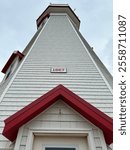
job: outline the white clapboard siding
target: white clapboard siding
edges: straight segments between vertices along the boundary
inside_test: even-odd
[[[83,129],[87,131],[92,131],[93,133],[94,143],[96,150],[98,150],[99,146],[102,150],[103,148],[103,146],[101,140],[101,135],[99,134],[100,130],[88,121],[85,119],[78,113],[71,108],[61,100],[60,100],[54,104],[50,107],[45,112],[41,113],[38,117],[34,118],[31,122],[27,123],[24,127],[23,132],[21,139],[20,145],[20,149],[24,148],[25,149],[27,145],[27,139],[29,135],[29,131],[36,131],[40,130],[44,131],[55,130],[63,131],[65,133],[66,130],[73,130],[77,131]],[[61,114],[59,114],[59,113],[59,108],[61,112]]]
[[[3,120],[10,116],[36,99],[58,85],[58,84],[62,84],[73,92],[99,109],[112,118],[112,93],[111,78],[109,74],[106,76],[107,72],[97,58],[91,56],[90,50],[86,46],[85,41],[81,42],[82,38],[78,31],[76,31],[69,20],[69,17],[66,15],[50,15],[47,23],[41,31],[37,30],[37,36],[32,40],[24,51],[26,55],[23,59],[21,64],[17,70],[15,75],[11,81],[9,81],[9,85],[3,86],[3,88],[7,87],[2,99],[0,107],[0,121],[1,125],[0,140],[0,148],[5,150],[5,145],[9,145],[10,142],[4,138],[1,134],[3,126],[4,125]],[[71,127],[73,126],[86,127],[86,122],[79,119],[79,122],[76,124],[71,120],[67,122],[65,126]],[[67,68],[67,73],[51,73],[50,69],[54,67],[63,67]],[[23,138],[21,143],[20,150],[24,150],[27,137],[27,135],[23,135]],[[102,148],[99,142],[99,137],[95,137],[96,149],[99,150]],[[52,128],[55,124],[53,123],[49,125],[48,122],[44,122],[45,127],[51,126]],[[56,124],[58,128],[61,125],[58,121]],[[11,146],[6,146],[11,149],[12,144]],[[75,116],[71,116],[71,118],[75,118]],[[2,88],[1,93],[4,91]],[[32,43],[34,45],[31,47]]]

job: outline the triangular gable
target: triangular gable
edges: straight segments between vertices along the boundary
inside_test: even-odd
[[[81,98],[66,88],[62,85],[59,85],[53,89],[42,96],[28,105],[5,120],[5,126],[2,134],[11,141],[13,141],[16,139],[19,128],[23,125],[28,122],[35,117],[45,110],[54,103],[58,100],[61,99],[88,120],[103,131],[105,139],[107,144],[111,144],[113,141],[113,123],[112,118],[111,118]]]
[[[14,51],[12,54],[3,68],[1,72],[6,73],[6,71],[7,71],[9,67],[12,63],[16,57],[20,57],[18,58],[21,59],[24,57],[24,53],[23,55],[22,53],[18,51]]]

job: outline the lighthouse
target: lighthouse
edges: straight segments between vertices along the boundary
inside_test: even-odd
[[[1,83],[0,88],[0,149],[5,150],[84,150],[110,150],[113,142],[112,103],[113,105],[112,84],[112,76],[95,53],[93,49],[79,31],[80,25],[80,20],[69,5],[50,4],[38,18],[36,21],[37,25],[37,31],[28,44],[22,52],[18,50],[14,51],[3,68],[2,71],[5,75]]]

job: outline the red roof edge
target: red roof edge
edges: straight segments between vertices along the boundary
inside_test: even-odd
[[[23,55],[22,53],[18,51],[14,51],[12,54],[3,68],[1,72],[6,73],[6,71],[7,71],[9,67],[12,63],[16,57],[20,57],[18,58],[21,59],[24,57],[24,53]]]
[[[58,7],[63,7],[64,8],[64,7],[68,7],[72,13],[74,14],[75,17],[77,18],[78,21],[80,22],[80,20],[79,19],[78,16],[74,12],[69,5],[50,5],[45,9],[44,12],[38,17],[38,19],[36,20],[36,23],[37,23],[37,27],[39,27],[41,23],[47,17],[49,18],[50,15],[49,14],[45,14],[46,11],[48,10],[50,7],[57,7],[58,8]],[[42,16],[43,16],[43,19]],[[45,15],[44,15],[45,14]]]
[[[50,106],[58,100],[61,99],[88,120],[103,131],[106,142],[108,145],[112,143],[113,141],[113,123],[112,118],[111,118],[81,98],[66,88],[62,85],[59,85],[36,100],[11,116],[5,120],[5,126],[2,134],[11,141],[13,141],[16,139],[19,128],[48,108]]]
[[[38,20],[36,20],[37,26],[38,28],[44,19],[45,21],[45,19],[50,17],[50,14],[48,13],[40,19]]]

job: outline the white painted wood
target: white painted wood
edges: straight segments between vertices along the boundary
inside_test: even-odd
[[[59,128],[63,129],[66,128],[68,129],[73,128],[71,129],[76,128],[80,129],[87,128],[85,127],[91,128],[91,126],[87,124],[86,123],[85,119],[80,116],[74,111],[73,111],[69,108],[67,108],[69,107],[62,102],[60,101],[58,102],[54,105],[49,110],[42,114],[40,114],[40,116],[35,119],[35,121],[30,123],[25,126],[28,127],[32,130],[36,128],[42,129],[42,127],[47,128],[54,128],[58,129]]]
[[[35,40],[29,45],[31,46],[29,50],[26,50],[27,55],[26,55],[16,71],[13,75],[12,79],[10,79],[2,86],[1,93],[3,92],[0,101],[1,101],[0,108],[0,123],[1,133],[4,126],[3,120],[13,114],[53,88],[59,84],[62,84],[78,95],[85,100],[89,102],[96,107],[111,117],[112,117],[112,94],[111,90],[109,86],[109,82],[104,77],[105,75],[100,70],[99,65],[96,65],[96,61],[91,58],[91,55],[87,49],[79,36],[77,32],[69,20],[68,15],[55,15],[53,14],[48,20],[40,32]],[[66,113],[62,118],[57,114],[54,115],[50,114],[46,114],[42,119],[38,120],[36,118],[34,125],[30,124],[29,128],[32,129],[35,127],[41,130],[44,125],[44,129],[54,129],[52,128],[61,129],[67,128],[71,129],[85,129],[89,126],[83,118],[83,120],[79,117],[74,114],[67,114],[67,107],[62,110]],[[59,65],[67,68],[67,73],[63,74],[51,73],[50,70],[51,67],[58,67]],[[0,139],[1,145],[8,145],[4,144],[9,140],[3,140],[1,134]],[[26,141],[25,135],[21,142],[25,143]],[[24,149],[26,145],[21,145],[20,150]],[[57,109],[55,107],[53,114]],[[5,146],[2,147],[4,150]],[[50,118],[50,120],[47,119]]]
[[[60,136],[53,136],[55,137],[51,136],[52,137],[46,136],[47,137],[41,136],[36,136],[34,139],[34,145],[33,150],[45,150],[45,147],[59,147],[68,148],[66,147],[71,148],[76,148],[76,150],[89,150],[88,148],[87,141],[87,137],[79,137],[73,136],[73,135],[69,137],[70,136],[66,137],[68,136],[62,136],[58,135]]]
[[[96,149],[96,145],[94,139],[94,137],[91,130],[90,132],[89,130],[88,135],[88,145],[89,149],[94,150]]]
[[[103,134],[99,134],[100,130],[95,126],[81,116],[81,115],[71,108],[61,100],[58,101],[47,109],[46,111],[42,113],[24,126],[23,133],[23,134],[24,135],[18,134],[22,136],[21,139],[22,139],[20,144],[19,142],[19,147],[22,147],[23,149],[23,145],[26,149],[27,150],[32,150],[33,143],[35,138],[35,136],[44,136],[42,137],[51,136],[66,136],[70,136],[74,137],[74,135],[80,137],[82,137],[87,136],[86,141],[87,144],[88,142],[89,150],[96,150],[96,147],[100,147],[103,148],[103,144],[105,144],[100,141],[101,140],[101,136],[103,136]],[[98,141],[93,140],[97,137]],[[98,144],[99,142],[100,144],[100,145]]]
[[[88,54],[92,60],[99,72],[103,78],[105,82],[112,93],[112,88],[109,84],[105,77],[96,63],[93,58],[88,51],[88,50],[81,39],[78,34],[76,34],[80,40]],[[76,33],[77,33],[74,28],[74,27],[70,21],[69,19],[68,19],[70,23],[72,26],[72,27]]]
[[[0,103],[4,97],[4,96],[8,90],[8,89],[15,78],[17,74],[21,68],[24,62],[23,60],[18,69],[19,70],[17,70],[12,78],[5,89],[0,98]],[[40,32],[34,43],[32,45],[29,52],[28,51],[27,55],[22,59],[25,60],[27,56],[28,56],[30,51],[31,51],[31,49],[34,45],[39,37],[41,33],[42,32]],[[44,26],[42,30],[43,30],[45,26]],[[48,20],[49,22],[49,19]],[[47,22],[46,23],[47,25]]]
[[[34,135],[32,131],[29,131],[29,133],[27,137],[27,141],[26,145],[25,150],[32,150],[33,148]]]
[[[107,146],[104,138],[103,133],[100,129],[99,131],[100,137],[100,141],[102,145],[102,149],[105,150],[107,150]]]
[[[21,140],[22,138],[24,126],[22,126],[19,130],[16,142],[14,148],[14,150],[19,150],[20,146],[20,144],[23,142]]]

